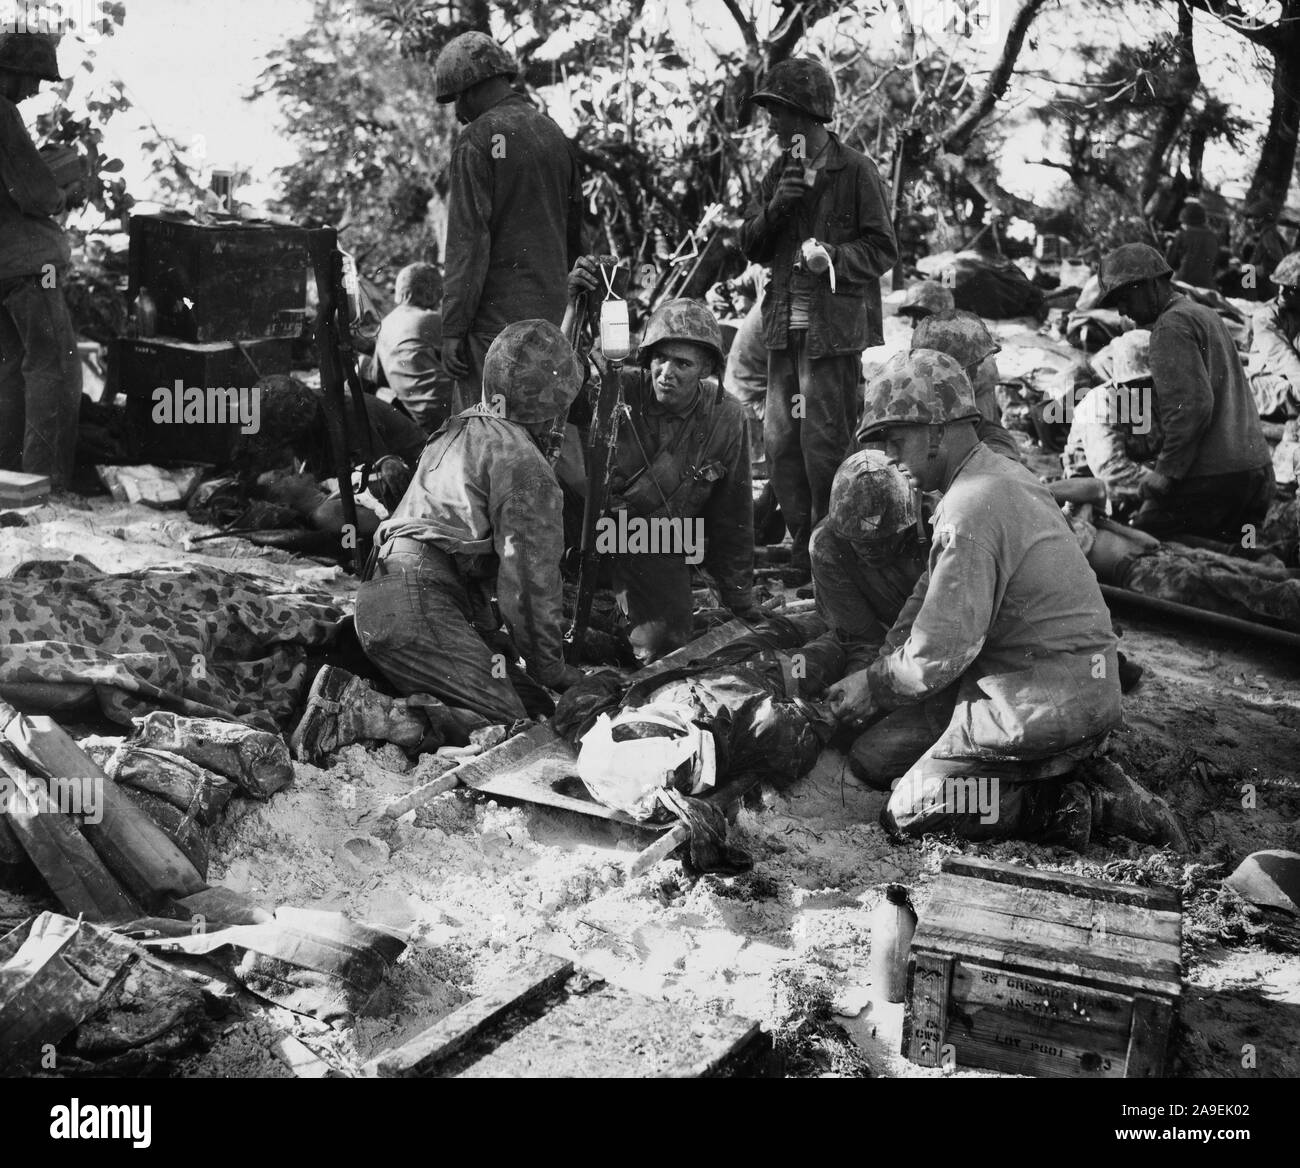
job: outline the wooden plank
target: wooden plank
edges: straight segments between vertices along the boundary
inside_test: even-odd
[[[1035,975],[1072,981],[1104,990],[1143,992],[1173,997],[1175,984],[1181,990],[1178,970],[1168,963],[1146,970],[1130,962],[1102,956],[1090,956],[1086,964],[1059,958],[1044,946],[944,929],[928,929],[923,937],[919,928],[911,949],[946,954],[956,954],[965,959],[1014,971],[1031,972]]]
[[[54,897],[69,915],[95,921],[129,920],[140,915],[140,908],[123,889],[70,819],[49,808],[48,795],[41,780],[32,778],[0,750],[0,772],[16,793],[6,820],[19,844],[30,859]]]
[[[1150,977],[1153,970],[1169,970],[1172,983],[1180,981],[1179,951],[1176,946],[1118,932],[1106,927],[1104,918],[1097,917],[1097,928],[1085,923],[1076,924],[1036,915],[1019,915],[980,905],[944,900],[930,903],[937,911],[932,918],[930,910],[916,934],[927,944],[931,930],[958,932],[1023,945],[1027,950],[1040,949],[1037,958],[1029,951],[1026,964],[1035,964],[1037,960],[1070,960],[1086,966],[1096,957],[1107,957],[1131,966],[1134,973]]]
[[[82,833],[129,892],[151,905],[170,895],[181,897],[207,887],[197,870],[167,834],[118,788],[52,718],[36,716],[25,717],[0,701],[0,722],[4,722],[4,733],[21,755],[46,777],[96,782],[102,818],[98,824],[83,823]]]
[[[959,961],[954,970],[952,989],[954,1016],[980,1009],[992,1008],[1002,1011],[1013,1021],[1022,1018],[1026,1022],[1060,1022],[1121,1036],[1126,1043],[1132,1024],[1133,997],[976,964]]]
[[[941,872],[983,880],[1026,887],[1060,891],[1077,890],[1079,894],[1118,904],[1128,904],[1157,911],[1181,912],[1181,899],[1176,891],[1167,887],[1144,888],[1066,873],[1047,872],[1018,865],[966,856],[947,856],[941,862]]]
[[[957,1064],[969,1067],[981,1067],[1013,1074],[1058,1078],[1124,1078],[1125,1046],[1121,1036],[1105,1032],[1075,1032],[1076,1028],[1058,1024],[1039,1027],[1022,1027],[990,1010],[973,1016],[969,1027],[950,1027],[948,1042],[954,1047]]]
[[[901,1053],[919,1065],[933,1067],[941,1065],[944,1045],[947,1041],[948,1015],[954,960],[950,955],[918,952],[914,948],[908,960],[907,987]]]
[[[1174,1013],[1173,1005],[1169,1000],[1141,995],[1134,1000],[1132,1028],[1127,1049],[1126,1078],[1164,1077]]]
[[[1170,956],[1177,957],[1181,940],[1182,914],[1098,901],[1091,898],[1063,893],[1053,889],[1039,889],[984,882],[975,883],[965,878],[941,874],[932,886],[927,918],[947,927],[956,925],[968,905],[1017,916],[1055,921],[1101,932],[1110,932],[1170,946]]]
[[[573,972],[573,962],[545,954],[539,954],[526,971],[508,981],[489,994],[475,998],[401,1046],[377,1057],[365,1065],[364,1074],[368,1077],[415,1077],[430,1074],[443,1062],[509,1011],[562,985]]]

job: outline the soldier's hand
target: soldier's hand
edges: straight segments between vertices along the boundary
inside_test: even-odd
[[[601,272],[601,266],[612,267],[617,265],[617,258],[609,256],[580,256],[576,262],[568,277],[567,284],[567,292],[569,301],[576,301],[582,294],[603,291],[604,281]]]
[[[1160,500],[1170,493],[1177,485],[1177,481],[1156,471],[1152,470],[1147,472],[1143,477],[1139,485],[1139,497],[1143,500]]]
[[[769,203],[770,210],[778,217],[790,214],[803,198],[808,190],[803,181],[801,171],[788,168],[782,175]]]
[[[468,377],[470,372],[467,356],[467,342],[465,338],[453,338],[445,341],[442,353],[442,364],[447,373],[458,380]]]
[[[875,712],[868,686],[867,674],[864,670],[850,674],[831,686],[827,694],[828,705],[833,716],[843,724],[852,727],[860,725]]]

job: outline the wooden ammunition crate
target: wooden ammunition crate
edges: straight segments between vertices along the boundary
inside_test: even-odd
[[[155,216],[131,216],[128,297],[133,302],[142,287],[148,289],[158,310],[157,333],[185,341],[202,342],[297,336],[306,318],[306,281],[309,264],[305,231],[295,227],[234,223],[200,224]]]
[[[1168,1043],[1181,991],[1181,904],[1175,890],[1141,888],[972,858],[946,857],[928,907],[918,924],[910,952],[902,1053],[921,1066],[966,1066],[1034,1076],[1103,1078],[1163,1076]]]
[[[265,376],[290,372],[292,341],[273,339],[247,342],[241,345],[221,343],[184,343],[166,338],[119,338],[110,346],[105,398],[110,402],[117,393],[126,394],[126,426],[130,457],[139,462],[162,464],[221,464],[233,454],[239,430],[238,424],[211,422],[196,424],[160,424],[153,422],[155,388],[171,388],[178,379],[187,387],[258,387]]]

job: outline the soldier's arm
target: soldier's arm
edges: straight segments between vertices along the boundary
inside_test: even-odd
[[[874,661],[888,630],[873,613],[846,568],[841,554],[842,546],[826,536],[824,527],[813,535],[812,566],[817,610],[829,627],[829,631],[806,648],[811,659],[815,649],[828,649],[827,641],[834,642],[843,658],[833,676],[828,670],[821,679],[828,685],[845,674],[864,669]]]
[[[999,567],[992,553],[967,536],[955,532],[935,546],[929,571],[908,603],[910,607],[925,583],[922,601],[911,622],[905,642],[891,652],[885,652],[866,672],[873,708],[885,711],[921,701],[948,686],[966,671],[981,652],[993,617]]]
[[[859,283],[878,277],[893,266],[898,258],[899,251],[890,216],[890,201],[887,189],[874,165],[869,160],[855,167],[857,219],[857,237],[847,242],[836,244],[831,248],[837,281]]]
[[[489,264],[491,245],[490,227],[493,199],[492,163],[476,145],[464,138],[457,145],[451,158],[442,328],[444,344],[452,344],[467,336],[476,315]]]
[[[727,431],[726,445],[715,454],[705,455],[723,461],[725,468],[724,477],[716,483],[702,512],[707,543],[704,558],[705,567],[717,583],[725,606],[730,609],[747,608],[753,606],[753,567],[754,555],[753,504],[748,442],[739,408],[725,400],[721,406],[732,420],[722,424]]]
[[[1093,475],[1105,484],[1107,494],[1112,502],[1133,503],[1137,502],[1144,470],[1129,454],[1125,435],[1118,426],[1104,422],[1085,421],[1080,427],[1080,435],[1087,464]]]
[[[0,179],[12,200],[23,214],[48,218],[65,210],[64,196],[28,134],[17,108],[12,102],[0,101]]]
[[[564,674],[562,592],[560,562],[563,552],[562,492],[553,477],[542,473],[512,474],[499,494],[494,488],[489,506],[492,523],[494,548],[500,562],[498,574],[498,605],[532,676],[544,685],[551,685]]]
[[[1195,458],[1203,433],[1208,426],[1213,412],[1214,396],[1199,340],[1183,320],[1169,322],[1154,330],[1150,348],[1150,362],[1157,390],[1156,397],[1164,439],[1155,470],[1168,478],[1179,480],[1185,477]]]
[[[1271,373],[1286,378],[1296,389],[1300,391],[1300,355],[1280,326],[1276,303],[1255,314],[1253,325],[1254,368],[1258,371]]]
[[[739,235],[740,247],[747,259],[757,263],[767,263],[774,257],[778,240],[788,221],[788,216],[775,216],[771,214],[769,205],[784,165],[779,159],[761,181],[758,191],[748,208]]]

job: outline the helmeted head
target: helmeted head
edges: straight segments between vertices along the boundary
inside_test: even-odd
[[[965,310],[949,309],[934,313],[920,322],[913,333],[910,347],[913,352],[924,349],[937,351],[951,356],[969,377],[989,357],[1000,351],[1000,347],[981,319],[975,314]]]
[[[638,353],[639,362],[649,370],[657,400],[669,410],[682,410],[693,404],[702,379],[714,375],[721,369],[724,359],[721,330],[712,312],[701,302],[686,298],[675,298],[657,308],[647,323]]]
[[[956,306],[951,291],[937,281],[925,280],[913,284],[908,290],[905,297],[898,310],[898,315],[910,318],[914,327],[924,319],[935,314],[953,310]]]
[[[512,79],[518,74],[518,67],[513,57],[495,40],[482,32],[470,31],[457,36],[446,44],[436,58],[434,67],[437,102],[445,104],[456,101],[458,117],[463,121],[472,120],[472,114],[463,109],[462,95],[484,82],[497,77]]]
[[[1276,217],[1276,208],[1264,198],[1257,198],[1244,205],[1242,212],[1242,217],[1249,222],[1256,226],[1263,226],[1273,221]]]
[[[780,61],[768,71],[759,88],[747,101],[767,110],[773,122],[773,127],[783,146],[788,145],[784,115],[792,112],[800,117],[821,123],[829,123],[833,114],[835,95],[832,77],[825,67],[814,58],[805,56]]]
[[[1149,355],[1151,332],[1144,329],[1135,329],[1121,335],[1111,344],[1112,362],[1112,382],[1124,385],[1150,381],[1152,377]]]
[[[61,37],[55,35],[35,32],[11,32],[0,34],[0,93],[16,103],[38,93],[40,81],[61,81],[58,68],[56,50]]]
[[[511,323],[493,341],[486,354],[483,370],[483,401],[493,411],[512,421],[525,425],[549,458],[557,454],[568,409],[580,390],[584,375],[583,366],[558,327],[546,320],[533,319]]]
[[[919,511],[915,488],[905,472],[881,450],[868,449],[854,452],[841,465],[834,476],[826,522],[829,529],[836,535],[850,542],[881,545],[916,526]]]
[[[1208,220],[1205,207],[1200,201],[1194,198],[1187,198],[1184,203],[1179,214],[1179,220],[1180,224],[1191,227],[1203,227],[1207,225]]]
[[[937,489],[938,458],[951,427],[965,425],[972,427],[979,417],[971,381],[953,357],[935,350],[921,349],[895,354],[867,385],[863,414],[856,434],[860,444],[882,450],[910,473],[924,491]]]
[[[240,459],[244,466],[260,471],[284,466],[295,457],[310,460],[316,455],[323,435],[323,418],[322,395],[298,378],[283,374],[265,375],[260,381],[260,413],[258,431],[240,438]]]
[[[1288,305],[1300,305],[1300,251],[1293,251],[1281,259],[1269,278],[1279,288],[1278,295]]]
[[[437,265],[425,262],[416,262],[403,267],[396,278],[394,293],[397,303],[409,303],[416,307],[427,309],[439,309],[443,294],[443,281],[441,273]]]
[[[1113,307],[1143,327],[1150,326],[1158,316],[1168,298],[1173,271],[1155,248],[1143,243],[1129,243],[1116,248],[1104,257],[1099,272],[1100,296],[1096,308]]]

